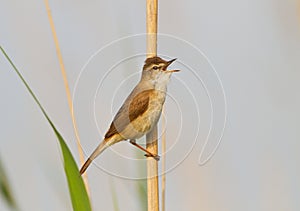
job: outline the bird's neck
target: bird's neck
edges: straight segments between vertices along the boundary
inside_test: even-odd
[[[169,80],[165,81],[156,81],[155,84],[155,89],[161,91],[166,92],[167,91],[167,87]]]
[[[141,78],[140,85],[141,83],[143,87],[147,89],[154,89],[160,91],[166,92],[167,90],[167,86],[169,81],[169,77],[158,77],[156,78]]]

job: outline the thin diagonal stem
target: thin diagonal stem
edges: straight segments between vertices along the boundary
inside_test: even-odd
[[[56,49],[56,52],[63,79],[67,97],[68,104],[72,121],[76,139],[79,156],[80,162],[83,166],[85,160],[84,159],[84,154],[81,146],[80,139],[77,126],[76,121],[73,110],[73,103],[69,86],[66,73],[64,64],[59,44],[56,32],[54,23],[51,12],[50,6],[48,0],[44,0],[45,5],[47,12],[49,23],[51,28],[52,34]],[[83,177],[88,194],[89,192],[89,187],[88,182],[87,175],[86,173]]]

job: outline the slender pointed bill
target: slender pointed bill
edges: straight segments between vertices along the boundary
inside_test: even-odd
[[[173,59],[167,62],[167,66],[165,67],[167,67],[176,60],[178,59],[176,58],[174,59]]]
[[[167,64],[165,68],[166,68],[166,70],[164,71],[169,72],[173,72],[171,73],[175,72],[179,72],[181,70],[168,70],[167,71],[167,67],[176,60],[178,59],[176,58],[174,59],[173,59],[167,62]]]
[[[175,72],[179,72],[181,70],[167,70],[167,72],[173,72],[171,73]]]

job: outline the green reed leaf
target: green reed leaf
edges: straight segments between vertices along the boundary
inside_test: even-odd
[[[3,165],[0,159],[0,193],[9,206],[15,210],[17,210],[17,205],[14,197],[11,191],[11,187],[7,176]]]
[[[89,198],[83,181],[79,173],[79,171],[75,161],[72,155],[63,138],[54,125],[50,119],[46,112],[33,92],[25,80],[12,61],[8,56],[2,47],[0,46],[2,52],[11,65],[30,93],[41,110],[43,114],[52,128],[60,144],[63,156],[64,164],[64,168],[68,184],[71,199],[73,208],[74,211],[91,211],[91,207]]]

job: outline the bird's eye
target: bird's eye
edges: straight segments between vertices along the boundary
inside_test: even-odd
[[[154,66],[153,69],[156,70],[159,68],[158,66]]]

